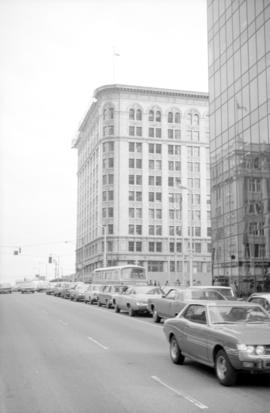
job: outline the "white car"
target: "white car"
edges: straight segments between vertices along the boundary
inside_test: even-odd
[[[131,286],[125,291],[115,296],[115,312],[119,313],[122,310],[128,312],[130,316],[134,316],[137,313],[149,313],[148,304],[149,299],[156,297],[161,297],[164,293],[160,287],[156,286]]]
[[[84,302],[87,303],[92,304],[97,303],[98,299],[98,295],[100,291],[101,293],[105,287],[105,285],[97,284],[90,284],[88,288],[84,293]]]

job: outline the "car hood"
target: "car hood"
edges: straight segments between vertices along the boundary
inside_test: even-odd
[[[242,343],[249,344],[270,344],[270,323],[262,323],[258,324],[246,323],[241,324],[221,326],[216,326],[215,329],[220,331],[228,335],[235,337],[236,340]]]

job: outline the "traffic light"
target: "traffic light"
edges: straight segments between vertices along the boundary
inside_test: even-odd
[[[52,258],[53,257],[49,256],[48,261],[49,265],[50,264],[52,263]]]

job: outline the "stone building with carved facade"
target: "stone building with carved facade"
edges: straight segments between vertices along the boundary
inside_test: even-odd
[[[123,85],[105,85],[95,90],[93,101],[79,129],[78,136],[73,145],[78,150],[78,173],[77,230],[76,269],[78,278],[87,280],[94,269],[99,267],[129,264],[140,264],[146,268],[149,279],[162,283],[179,281],[185,285],[189,283],[190,243],[192,248],[193,282],[207,284],[211,281],[211,247],[209,147],[208,94],[205,93]]]

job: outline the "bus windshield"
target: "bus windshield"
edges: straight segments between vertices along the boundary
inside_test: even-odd
[[[140,268],[123,268],[122,271],[122,276],[121,278],[125,280],[140,280],[144,281],[145,279],[145,273],[144,269]]]

